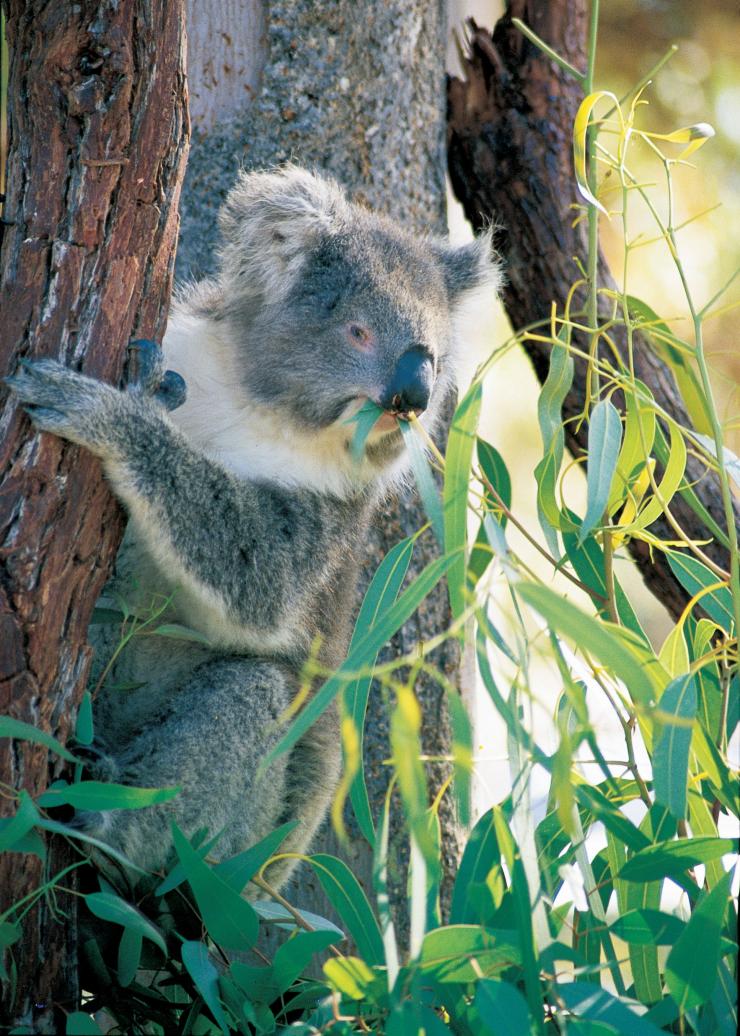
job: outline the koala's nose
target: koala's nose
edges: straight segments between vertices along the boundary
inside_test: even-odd
[[[433,362],[427,351],[421,347],[413,347],[405,352],[398,361],[395,371],[380,400],[381,406],[388,412],[394,414],[406,414],[412,411],[418,414],[426,410],[430,400],[434,379]]]

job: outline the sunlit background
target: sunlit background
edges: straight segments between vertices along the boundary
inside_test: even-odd
[[[642,95],[647,102],[639,116],[641,128],[664,133],[699,122],[710,123],[717,134],[674,176],[676,224],[691,220],[678,234],[679,247],[694,298],[701,307],[740,267],[740,14],[735,3],[696,4],[685,0],[611,0],[601,5],[596,87],[623,96],[676,44],[678,48]],[[486,384],[481,434],[500,449],[512,477],[513,511],[535,535],[539,536],[534,471],[543,451],[535,413],[540,387],[522,350],[511,350],[496,364]],[[715,307],[716,315],[705,323],[705,340],[719,412],[725,424],[725,443],[736,453],[740,444],[739,400],[740,358],[736,332],[740,289],[739,277]],[[629,290],[671,323],[676,333],[692,340],[685,297],[664,243],[660,242],[633,250],[629,260]],[[480,685],[472,694],[476,719],[476,806],[480,813],[507,794],[512,784],[505,729]],[[562,682],[545,652],[529,673],[531,720],[539,745],[552,752],[558,742],[551,718]],[[673,624],[662,606],[645,588],[631,561],[617,558],[615,570],[655,648],[659,648]],[[596,687],[588,692],[589,715],[607,760],[625,759],[624,739],[610,707]],[[510,525],[506,533],[511,547],[544,580],[590,612],[593,604],[567,580],[553,576],[549,564]],[[470,369],[509,338],[512,330],[500,305],[469,341]],[[480,26],[491,27],[502,11],[502,3],[459,1],[455,11],[456,33],[464,36],[464,18],[472,15]],[[619,282],[623,273],[622,221],[602,219],[601,237],[613,274]],[[530,781],[535,822],[544,815],[550,776],[534,767]],[[630,152],[630,165],[642,181],[654,180],[660,168],[645,147]],[[585,506],[585,476],[579,467],[573,464],[566,484],[572,507]],[[459,206],[450,198],[450,233],[459,242],[471,236]],[[644,210],[635,203],[631,235],[656,236]],[[505,625],[510,602],[502,579],[497,618]],[[499,659],[493,661],[504,691],[512,674]],[[460,71],[453,43],[448,53],[451,72]],[[598,836],[589,839],[589,856],[603,845]],[[641,772],[650,773],[647,754],[637,759]],[[636,821],[645,808],[633,803]],[[599,780],[594,770],[584,770],[588,779]],[[723,833],[738,835],[736,823]]]

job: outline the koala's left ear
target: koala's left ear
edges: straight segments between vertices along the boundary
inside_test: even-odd
[[[501,261],[493,246],[493,229],[489,228],[470,243],[459,247],[444,245],[440,250],[439,255],[450,302],[454,305],[470,293],[485,291],[494,294],[498,292],[502,280]]]

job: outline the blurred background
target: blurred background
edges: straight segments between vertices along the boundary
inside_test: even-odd
[[[675,43],[678,48],[642,96],[650,103],[640,109],[639,127],[663,134],[697,122],[710,123],[716,133],[691,159],[692,167],[674,169],[676,224],[705,213],[678,233],[679,248],[694,298],[701,307],[740,267],[740,7],[730,0],[698,5],[690,0],[611,0],[601,4],[595,87],[623,95],[647,73]],[[486,381],[481,435],[501,451],[512,477],[513,509],[531,532],[540,539],[533,471],[543,453],[535,410],[540,387],[522,350],[513,349],[497,362]],[[740,349],[736,330],[740,307],[740,277],[715,306],[717,314],[705,322],[705,338],[718,409],[725,426],[725,445],[740,453]],[[662,241],[631,252],[628,289],[670,322],[676,332],[691,341],[691,326],[679,277]],[[511,780],[506,753],[505,729],[480,686],[473,695],[476,718],[476,797],[479,811],[505,796]],[[551,718],[560,688],[560,680],[544,650],[529,674],[531,718],[540,747],[552,751],[558,741]],[[659,648],[673,624],[661,605],[646,591],[629,558],[616,559],[616,571],[655,647]],[[479,25],[491,28],[503,11],[503,3],[492,0],[454,0],[448,61],[451,74],[460,72],[453,32],[463,38],[465,18],[472,16]],[[600,693],[591,690],[588,697],[590,715],[606,758],[624,759],[624,743],[612,712]],[[509,526],[507,534],[512,549],[548,583],[590,612],[592,605],[573,585],[556,576],[536,551]],[[472,369],[513,332],[500,306],[481,321],[469,346]],[[623,274],[622,221],[602,219],[601,240],[617,281]],[[643,182],[654,182],[663,171],[646,147],[636,144],[630,152],[630,167]],[[634,201],[631,211],[631,234],[654,238],[656,231],[643,206]],[[568,473],[567,490],[573,507],[585,504],[585,476],[575,464]],[[531,784],[535,814],[542,815],[550,777],[534,769]],[[460,242],[470,237],[470,230],[455,200],[449,199],[451,235]],[[503,581],[497,596],[498,621],[505,627],[510,600]],[[511,674],[499,660],[493,660],[505,694]],[[665,194],[656,193],[660,211],[665,214]]]

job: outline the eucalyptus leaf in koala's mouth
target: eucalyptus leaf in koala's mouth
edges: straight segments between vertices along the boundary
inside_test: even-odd
[[[355,462],[359,462],[362,458],[366,442],[370,433],[380,419],[385,416],[385,412],[379,405],[368,399],[358,411],[344,423],[349,424],[356,423],[350,447],[352,457]]]

